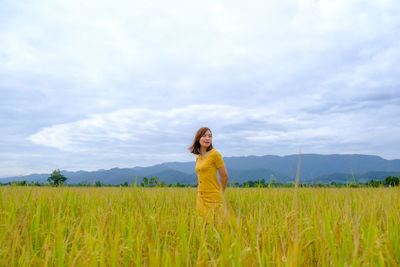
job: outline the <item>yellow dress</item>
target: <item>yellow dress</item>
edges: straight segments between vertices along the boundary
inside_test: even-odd
[[[196,155],[196,165],[195,170],[197,174],[198,178],[197,206],[198,212],[201,216],[207,217],[211,212],[215,215],[222,215],[223,209],[223,201],[222,190],[218,182],[217,175],[217,169],[218,169],[224,166],[224,162],[220,153],[216,150],[212,148],[205,157],[201,158],[200,155]]]

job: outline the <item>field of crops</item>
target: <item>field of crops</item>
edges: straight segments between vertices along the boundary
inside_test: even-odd
[[[0,266],[194,266],[198,265],[213,266],[377,266],[400,265],[400,213],[399,188],[302,188],[297,191],[292,188],[228,188],[225,194],[226,201],[236,214],[232,217],[225,217],[221,224],[208,222],[196,215],[196,188],[81,188],[21,187],[5,186],[0,188]]]

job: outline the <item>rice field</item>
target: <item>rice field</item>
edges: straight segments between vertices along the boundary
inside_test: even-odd
[[[6,186],[0,188],[0,266],[395,266],[400,264],[400,188],[301,188],[297,190],[290,188],[228,188],[225,194],[226,206],[233,209],[234,215],[226,217],[219,223],[204,219],[196,214],[196,188],[83,188],[20,187]]]

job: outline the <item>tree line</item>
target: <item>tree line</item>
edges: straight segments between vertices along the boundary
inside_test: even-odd
[[[78,184],[65,184],[65,182],[68,178],[61,174],[60,170],[58,169],[53,171],[51,175],[47,178],[47,183],[31,182],[25,180],[19,181],[14,181],[6,183],[0,183],[0,185],[32,186],[90,186],[98,187],[111,186],[117,186],[128,187],[132,186],[149,187],[197,187],[197,185],[180,183],[168,184],[163,181],[159,181],[159,177],[143,177],[142,182],[137,185],[137,175],[134,184],[125,181],[124,183],[116,185],[105,184],[100,181],[95,181],[93,184],[87,181],[84,181]],[[351,183],[340,183],[332,182],[328,184],[316,183],[302,183],[298,185],[301,187],[388,187],[399,186],[400,182],[400,177],[388,176],[383,180],[376,180],[372,179],[368,182],[364,183],[356,183],[354,179]],[[284,183],[273,180],[268,183],[264,179],[260,179],[257,181],[248,181],[241,183],[231,181],[228,185],[228,187],[252,188],[283,187],[294,187],[294,182],[290,183]]]

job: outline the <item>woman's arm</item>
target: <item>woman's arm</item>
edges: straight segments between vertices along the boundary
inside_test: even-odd
[[[226,187],[228,182],[228,174],[227,170],[225,166],[222,167],[218,169],[218,170],[220,174],[221,178],[220,181],[222,188],[222,192],[224,193]]]

